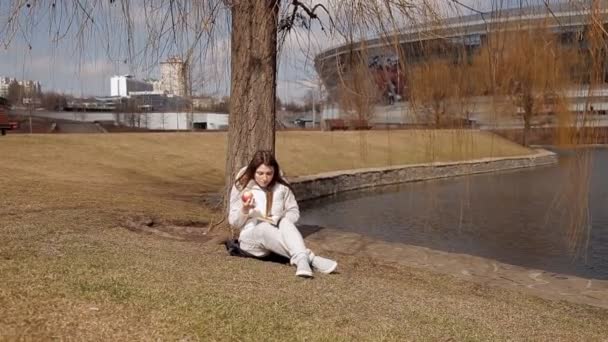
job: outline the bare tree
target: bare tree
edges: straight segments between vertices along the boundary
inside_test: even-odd
[[[577,51],[570,51],[558,43],[555,36],[542,25],[538,25],[533,28],[514,32],[509,30],[494,32],[490,38],[487,46],[483,48],[475,58],[476,73],[473,74],[480,85],[479,89],[481,93],[491,93],[493,97],[498,97],[510,104],[511,115],[519,117],[523,123],[523,129],[522,144],[528,146],[531,127],[537,124],[541,124],[559,111],[565,110],[563,90],[572,83],[572,73],[571,69],[576,68],[579,62],[579,55]]]
[[[297,27],[310,28],[310,20],[319,19],[318,12],[322,9],[328,11],[321,3],[310,7],[297,0],[285,1],[287,5],[282,19],[280,18],[281,0],[266,0],[244,1],[237,0],[231,3],[231,94],[226,171],[226,184],[229,185],[239,168],[246,165],[256,150],[269,150],[274,152],[276,123],[276,97],[277,53],[281,39],[285,39],[284,35]]]
[[[423,116],[430,116],[432,122],[435,128],[440,128],[451,121],[453,114],[451,110],[454,106],[452,102],[455,98],[458,86],[457,79],[454,74],[455,67],[449,61],[430,61],[432,62],[423,63],[410,69],[412,87],[411,100],[413,104]]]
[[[166,114],[165,113],[161,113],[160,115],[161,127],[164,131],[165,127],[165,126],[167,122]]]
[[[352,62],[352,66],[348,77],[344,77],[338,88],[338,95],[340,107],[347,115],[351,119],[368,121],[373,117],[374,111],[374,106],[379,100],[381,96],[380,92],[375,83],[371,73],[367,66],[359,57],[352,57],[358,59]]]
[[[232,15],[232,25],[231,96],[226,167],[226,184],[230,184],[239,168],[246,165],[253,154],[259,149],[274,151],[275,141],[275,125],[277,37],[280,0],[259,0],[257,1],[237,1],[233,3],[231,11]]]
[[[22,101],[24,96],[23,91],[23,87],[20,85],[15,81],[14,81],[9,84],[7,94],[7,98],[10,103],[14,105],[21,105],[23,101]]]

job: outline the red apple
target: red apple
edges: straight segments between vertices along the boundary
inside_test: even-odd
[[[245,191],[242,195],[241,200],[246,203],[247,202],[251,199],[253,195],[252,192],[248,191]]]

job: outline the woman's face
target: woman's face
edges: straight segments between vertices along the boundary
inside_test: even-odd
[[[262,164],[256,169],[254,177],[255,181],[260,187],[264,188],[268,186],[272,180],[274,176],[274,169],[273,167]]]

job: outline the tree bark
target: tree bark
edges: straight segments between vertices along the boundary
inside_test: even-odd
[[[274,152],[275,142],[276,84],[276,70],[278,14],[280,0],[235,0],[232,5],[231,64],[231,90],[227,154],[225,177],[228,192],[236,174],[241,167],[246,166],[254,153],[258,150],[270,150]]]
[[[527,90],[523,96],[523,116],[524,126],[523,135],[522,140],[523,138],[522,144],[527,147],[529,143],[529,132],[530,134],[532,116],[534,115],[534,98],[532,94],[532,90]]]
[[[523,138],[522,145],[528,147],[529,143],[529,136],[531,127],[530,120],[530,119],[527,115],[525,118],[524,116],[524,122]]]

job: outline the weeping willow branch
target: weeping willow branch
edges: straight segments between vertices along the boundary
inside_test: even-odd
[[[289,31],[293,28],[296,23],[300,23],[300,25],[306,29],[310,29],[309,21],[316,19],[320,22],[321,30],[325,30],[322,22],[317,14],[317,10],[320,9],[324,11],[329,17],[330,22],[333,27],[333,21],[331,17],[330,13],[326,7],[322,4],[317,4],[310,8],[304,4],[297,0],[292,0],[291,5],[293,8],[291,15],[286,18],[281,19],[279,23],[279,31]],[[305,12],[308,17],[307,18],[302,14],[298,11],[300,9]]]

